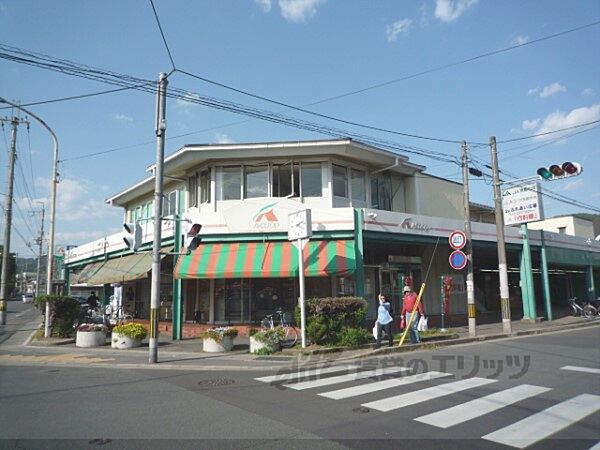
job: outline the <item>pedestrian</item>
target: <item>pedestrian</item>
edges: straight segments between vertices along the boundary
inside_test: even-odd
[[[377,310],[377,329],[376,348],[380,348],[381,344],[382,336],[382,332],[385,332],[387,334],[389,341],[388,346],[392,347],[393,343],[392,325],[393,319],[391,315],[391,305],[387,300],[384,294],[380,293],[378,297],[379,302]]]
[[[420,316],[423,314],[423,308],[420,302],[417,307],[418,314],[415,314],[412,322],[410,322],[410,317],[417,299],[417,295],[413,291],[411,286],[405,286],[403,289],[403,302],[401,315],[404,319],[405,326],[409,326],[409,334],[411,343],[416,344],[421,342],[420,336],[417,328]]]
[[[89,297],[87,299],[87,303],[89,307],[89,308],[94,309],[98,307],[99,298],[100,297],[96,296],[95,291],[91,291],[91,293]]]

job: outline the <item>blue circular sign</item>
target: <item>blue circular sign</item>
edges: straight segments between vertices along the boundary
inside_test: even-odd
[[[455,250],[450,254],[449,261],[451,267],[456,270],[460,270],[464,268],[466,266],[467,262],[467,257],[465,253],[460,250]]]

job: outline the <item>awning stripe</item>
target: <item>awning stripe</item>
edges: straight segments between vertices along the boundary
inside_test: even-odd
[[[239,278],[268,277],[294,277],[298,275],[298,250],[293,242],[282,241],[263,242],[213,243],[204,244],[190,254],[181,256],[175,267],[174,278]],[[348,240],[333,240],[331,241],[309,241],[303,252],[305,275],[309,277],[314,276],[347,275],[355,271],[355,248],[354,241]]]

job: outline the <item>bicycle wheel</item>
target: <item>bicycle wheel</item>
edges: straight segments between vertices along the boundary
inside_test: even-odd
[[[583,309],[582,314],[585,318],[589,318],[591,317],[593,313],[590,306],[589,305],[585,305]]]
[[[295,345],[297,341],[298,337],[298,334],[296,330],[293,326],[285,326],[284,328],[284,332],[285,332],[284,336],[280,342],[280,345],[284,348],[289,348]]]

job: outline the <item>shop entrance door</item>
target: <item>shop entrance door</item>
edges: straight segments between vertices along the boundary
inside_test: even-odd
[[[420,269],[414,269],[410,267],[398,267],[396,268],[381,268],[379,271],[379,281],[380,291],[386,295],[386,296],[390,302],[395,317],[399,316],[402,308],[402,295],[406,280],[409,276],[412,280],[412,287],[416,292],[420,288],[421,278],[421,273]]]

